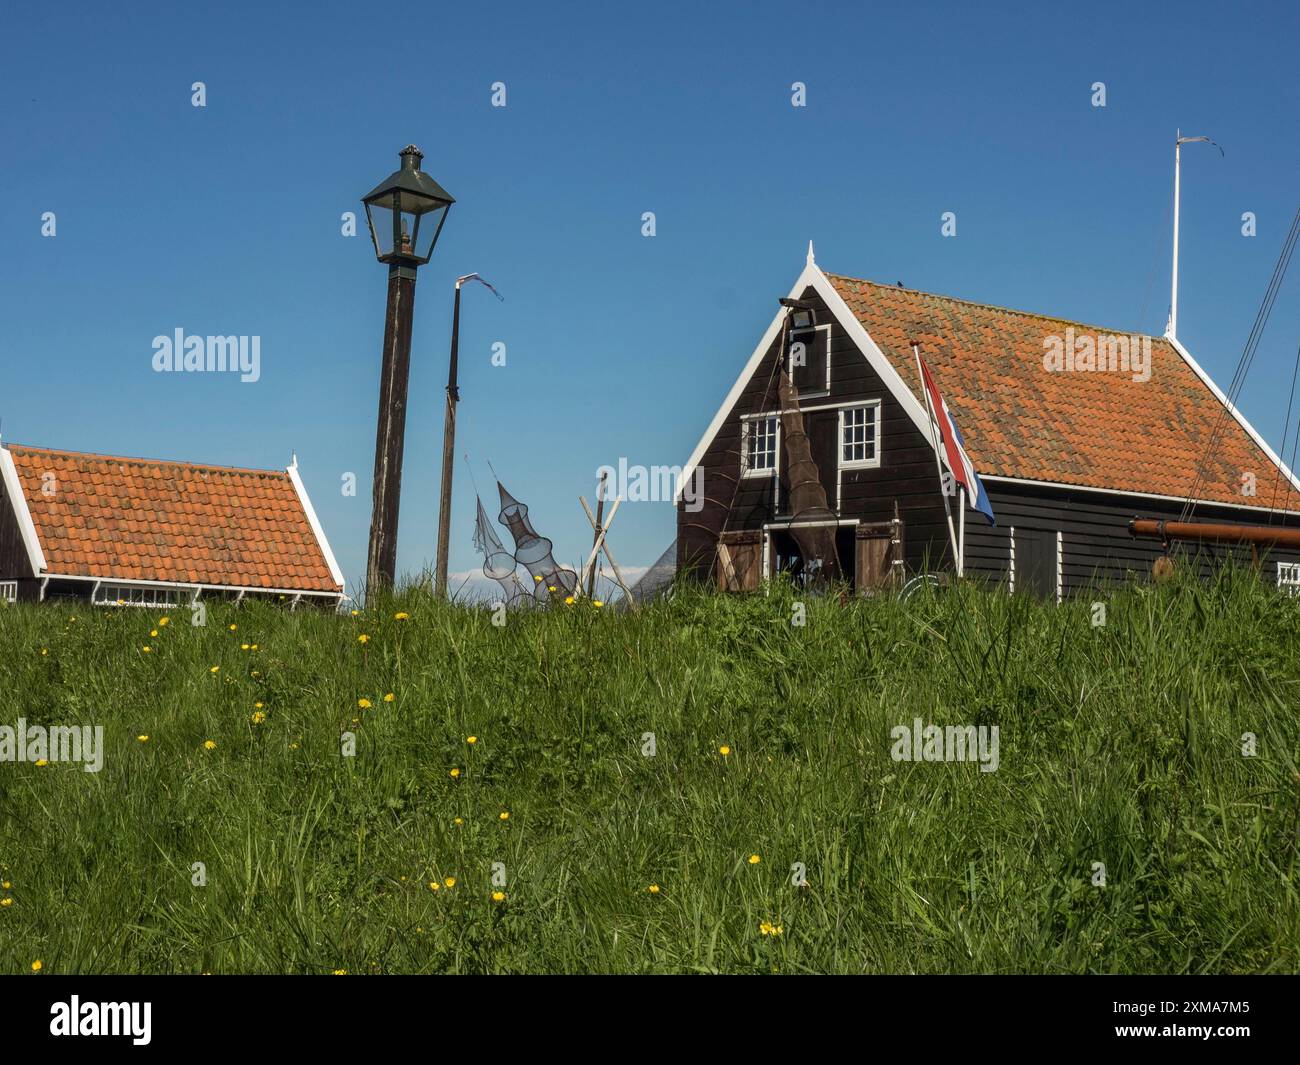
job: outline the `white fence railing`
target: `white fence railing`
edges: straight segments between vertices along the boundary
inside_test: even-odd
[[[1300,563],[1289,563],[1277,562],[1277,588],[1290,596],[1300,595]]]

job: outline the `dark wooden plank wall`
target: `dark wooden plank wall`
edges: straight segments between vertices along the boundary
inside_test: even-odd
[[[1068,596],[1132,576],[1150,577],[1152,562],[1166,551],[1159,541],[1130,537],[1126,526],[1133,517],[1178,520],[1184,507],[1177,502],[1073,490],[1068,488],[1021,486],[989,481],[985,483],[999,526],[991,528],[975,512],[967,511],[966,548],[966,571],[969,576],[982,576],[1000,582],[1006,580],[1010,553],[1010,529],[1061,531],[1063,593]],[[1180,564],[1195,565],[1203,577],[1230,555],[1249,562],[1251,552],[1182,543],[1172,552]],[[1191,520],[1269,526],[1267,513],[1223,506],[1198,504]],[[1300,552],[1273,549],[1262,553],[1267,582],[1276,582],[1276,562],[1299,562]],[[1300,519],[1274,514],[1272,525],[1300,528]]]
[[[816,304],[818,324],[831,323],[830,355],[832,377],[830,395],[810,399],[800,406],[814,407],[880,399],[882,465],[876,468],[844,471],[841,498],[843,516],[883,522],[893,518],[896,499],[906,523],[904,557],[909,569],[923,569],[928,555],[951,562],[943,507],[934,464],[933,450],[853,342],[810,287],[802,296]],[[766,353],[703,456],[705,506],[696,515],[678,510],[678,568],[704,580],[713,572],[714,545],[722,530],[755,529],[772,520],[787,517],[788,484],[780,484],[780,504],[773,507],[771,479],[748,478],[738,481],[740,464],[741,415],[780,411],[775,367],[780,345],[779,335]],[[809,410],[804,422],[832,509],[836,504],[836,456],[838,447],[838,418],[834,411]]]

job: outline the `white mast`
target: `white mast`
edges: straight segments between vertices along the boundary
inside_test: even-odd
[[[1223,156],[1222,148],[1206,136],[1183,137],[1177,129],[1175,149],[1175,173],[1173,219],[1173,253],[1170,313],[1165,336],[1176,339],[1177,323],[1180,210],[1180,169],[1181,147],[1182,143],[1203,142],[1213,144]]]

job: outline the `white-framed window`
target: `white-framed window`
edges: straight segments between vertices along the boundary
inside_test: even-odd
[[[880,419],[880,405],[878,401],[840,409],[839,417],[839,465],[842,469],[879,467],[881,438]]]
[[[177,607],[181,601],[181,593],[174,589],[141,585],[120,585],[104,583],[98,585],[92,600],[94,606]]]
[[[748,416],[742,419],[742,472],[744,476],[767,476],[773,474],[777,467],[779,420],[777,414]]]
[[[1289,596],[1300,595],[1300,563],[1291,563],[1277,562],[1277,587]]]
[[[17,581],[0,581],[0,602],[14,603],[17,599],[17,590],[18,586]]]
[[[831,387],[831,325],[825,324],[817,326],[791,330],[790,337],[789,379],[799,388],[801,400],[829,395]]]

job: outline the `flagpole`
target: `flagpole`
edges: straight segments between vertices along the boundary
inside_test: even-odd
[[[913,340],[911,344],[916,361],[920,389],[924,397],[929,420],[941,495],[943,499],[958,578],[961,576],[961,562],[956,533],[955,534],[948,495],[944,488],[937,427],[928,391],[925,384],[919,351],[919,344]]]
[[[959,539],[958,562],[958,576],[962,577],[964,573],[964,557],[966,510],[966,490],[964,486],[960,487],[959,503]]]

